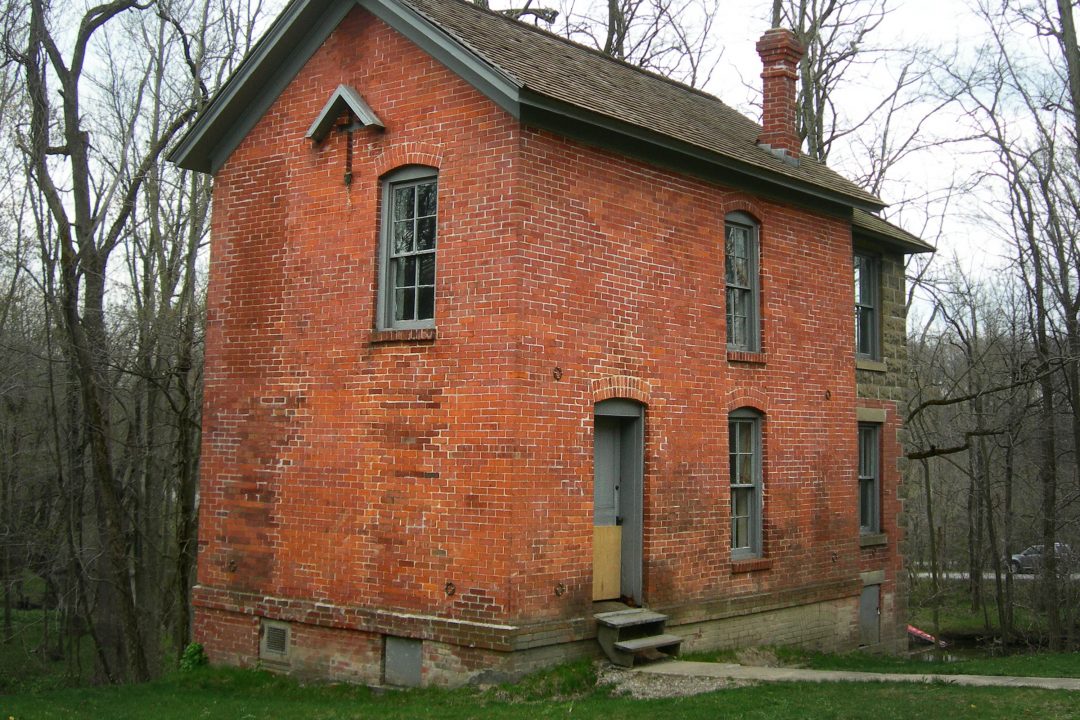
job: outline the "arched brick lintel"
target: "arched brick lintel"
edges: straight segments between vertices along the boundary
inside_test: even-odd
[[[742,408],[749,408],[757,411],[765,415],[768,415],[768,400],[766,394],[759,390],[752,388],[735,388],[728,391],[725,398],[725,407],[729,413]]]
[[[406,142],[389,148],[379,156],[376,163],[377,173],[380,177],[390,171],[408,165],[422,165],[438,169],[442,167],[443,159],[441,148],[426,143],[412,142]]]
[[[651,386],[648,381],[637,377],[625,375],[607,376],[593,380],[591,384],[591,392],[594,403],[616,398],[631,399],[646,405],[650,405],[651,397]]]
[[[734,193],[726,198],[722,203],[722,210],[725,215],[735,212],[743,212],[751,216],[760,224],[765,216],[765,212],[761,206],[755,199],[750,196],[739,193]]]

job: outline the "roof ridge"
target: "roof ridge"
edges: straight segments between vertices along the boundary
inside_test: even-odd
[[[525,22],[501,12],[477,4],[468,0],[427,0],[433,2],[450,2],[466,6],[477,12],[489,15],[514,24],[524,29],[585,52],[603,60],[641,74],[664,82],[721,104],[746,118],[744,114],[729,105],[716,95],[661,74],[607,54],[598,49],[573,40],[557,33]],[[484,55],[461,37],[455,37],[479,54]],[[419,12],[424,13],[410,0],[403,0]],[[449,31],[443,26],[443,31]],[[747,117],[752,122],[759,123]]]

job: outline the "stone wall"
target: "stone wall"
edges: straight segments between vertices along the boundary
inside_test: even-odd
[[[907,647],[907,592],[903,561],[906,540],[905,500],[902,415],[907,396],[907,361],[904,258],[902,254],[885,250],[857,237],[856,247],[875,253],[879,261],[880,277],[881,325],[881,362],[857,361],[858,406],[884,413],[881,453],[882,486],[881,491],[882,531],[879,538],[864,538],[861,569],[868,574],[881,571],[881,650],[900,651]]]

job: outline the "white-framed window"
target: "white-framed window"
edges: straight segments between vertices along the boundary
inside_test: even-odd
[[[430,328],[435,326],[435,312],[438,182],[437,169],[421,166],[407,166],[389,174],[382,179],[381,256],[379,282],[379,329],[401,329]]]
[[[880,425],[873,423],[859,423],[858,428],[858,484],[860,532],[864,534],[880,533]]]
[[[879,263],[876,257],[855,251],[854,256],[855,329],[856,357],[876,360],[880,358],[880,337]]]
[[[730,413],[728,422],[731,525],[731,546],[733,560],[761,556],[762,516],[762,416],[752,409],[740,409]]]
[[[757,223],[748,215],[737,212],[728,214],[725,219],[725,276],[726,340],[728,349],[753,352],[760,350],[759,287],[759,235]]]

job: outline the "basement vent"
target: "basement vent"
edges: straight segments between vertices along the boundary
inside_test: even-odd
[[[279,622],[263,620],[260,653],[261,658],[280,661],[286,659],[288,654],[290,635],[289,625]]]

